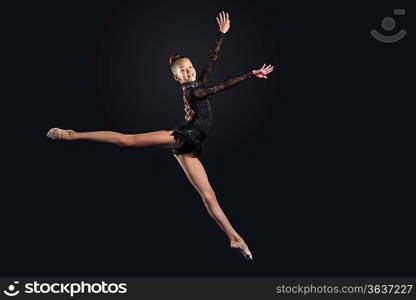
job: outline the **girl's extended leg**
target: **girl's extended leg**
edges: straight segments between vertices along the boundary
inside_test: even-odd
[[[47,136],[54,139],[71,140],[88,140],[116,144],[120,146],[128,147],[129,146],[134,147],[157,146],[165,148],[172,148],[180,147],[182,143],[181,141],[175,139],[171,134],[174,130],[164,130],[135,134],[125,134],[112,131],[101,131],[79,132],[70,129],[66,130],[54,128],[48,132]]]
[[[249,258],[252,259],[252,255],[241,236],[236,232],[225,215],[218,202],[214,191],[209,183],[207,175],[203,166],[199,159],[190,153],[188,154],[178,155],[174,155],[183,169],[186,175],[191,183],[199,193],[207,209],[210,216],[212,217],[225,233],[230,240],[232,248],[241,248]]]

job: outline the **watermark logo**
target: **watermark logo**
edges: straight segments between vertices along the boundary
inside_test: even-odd
[[[13,297],[19,294],[65,294],[72,298],[80,294],[127,294],[127,283],[118,283],[102,281],[100,282],[87,282],[83,281],[79,282],[44,282],[35,280],[31,282],[22,283],[19,291],[17,288],[19,281],[14,281],[13,284],[8,285],[7,289],[3,290],[4,294],[10,297]]]
[[[382,34],[375,29],[374,29],[370,31],[370,33],[374,38],[384,43],[393,43],[398,41],[402,39],[407,33],[406,31],[402,29],[397,33],[393,35],[386,35]],[[385,17],[382,21],[381,25],[385,31],[392,31],[396,26],[396,22],[393,18],[389,17]],[[405,13],[405,9],[395,9],[394,11],[394,15],[404,15]]]
[[[18,295],[20,292],[16,287],[19,283],[19,281],[14,281],[12,285],[11,283],[8,287],[8,289],[3,291],[5,295],[13,297],[14,296]]]

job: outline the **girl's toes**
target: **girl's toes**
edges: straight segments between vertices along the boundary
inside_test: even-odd
[[[231,247],[239,250],[244,257],[249,260],[253,260],[253,257],[248,247],[244,241],[242,240],[238,240],[240,241],[231,241]]]
[[[59,128],[53,128],[49,130],[47,134],[47,138],[48,137],[52,139],[55,139],[59,137]]]
[[[71,130],[66,130],[58,128],[52,128],[52,129],[48,131],[47,136],[52,139],[65,140],[70,140],[74,139],[74,137],[75,131]]]
[[[248,259],[253,260],[253,258],[252,253],[248,250],[245,251],[245,252],[248,257]]]

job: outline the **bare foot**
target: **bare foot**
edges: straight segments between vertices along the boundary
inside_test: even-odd
[[[48,131],[47,136],[48,137],[52,139],[67,140],[74,140],[76,132],[75,131],[70,129],[66,130],[58,128],[53,128]]]
[[[240,253],[242,253],[245,259],[249,260],[253,260],[253,257],[247,245],[242,238],[238,238],[237,240],[232,240],[231,243],[231,247],[240,251]]]

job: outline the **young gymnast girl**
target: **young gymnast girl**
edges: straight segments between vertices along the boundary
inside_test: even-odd
[[[69,129],[51,128],[46,135],[51,139],[66,140],[89,140],[116,144],[121,146],[138,147],[153,146],[172,149],[171,150],[191,183],[199,193],[208,212],[229,238],[231,248],[239,250],[247,260],[253,260],[253,256],[246,243],[233,227],[219,205],[215,193],[210,184],[204,168],[199,158],[202,152],[204,142],[207,137],[212,121],[212,111],[208,97],[214,94],[229,88],[243,81],[253,77],[267,79],[267,74],[273,71],[273,66],[264,64],[260,69],[254,70],[212,86],[206,86],[209,75],[217,58],[224,36],[230,28],[229,13],[222,12],[216,17],[219,27],[215,44],[209,53],[208,62],[200,76],[196,80],[196,71],[191,61],[188,57],[178,54],[172,55],[169,60],[174,79],[180,83],[183,94],[182,99],[185,111],[185,122],[175,128],[166,128],[162,130],[137,134],[124,134],[112,131],[101,131],[79,132]]]

